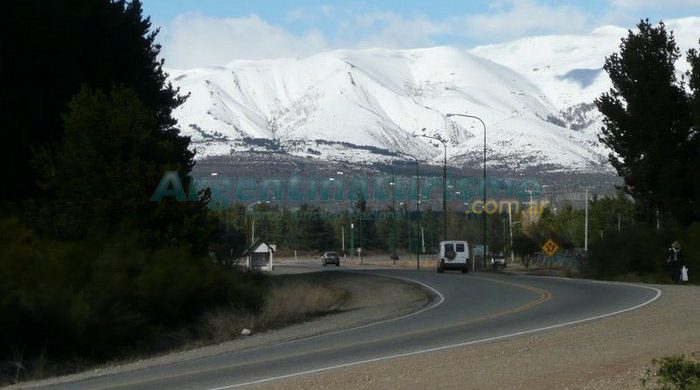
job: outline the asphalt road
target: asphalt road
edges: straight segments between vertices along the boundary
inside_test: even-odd
[[[363,269],[352,271],[409,279],[422,284],[435,293],[435,301],[429,306],[405,317],[280,344],[184,361],[174,364],[94,378],[50,387],[78,389],[228,389],[272,381],[282,381],[290,377],[342,367],[373,362],[450,348],[465,347],[478,343],[500,341],[535,332],[543,332],[632,310],[651,302],[660,296],[660,291],[649,287],[555,278],[484,274],[436,273],[432,271],[391,270],[387,269]],[[332,267],[323,272],[347,272],[347,269]]]

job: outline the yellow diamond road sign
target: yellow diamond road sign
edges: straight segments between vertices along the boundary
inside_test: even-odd
[[[559,247],[552,239],[548,239],[542,247],[543,252],[549,256],[553,256],[558,252],[559,248]]]

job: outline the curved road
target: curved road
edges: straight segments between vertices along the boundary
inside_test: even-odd
[[[405,270],[362,269],[354,271],[408,279],[422,284],[436,295],[435,301],[429,306],[415,313],[396,319],[269,346],[211,356],[162,366],[94,378],[59,385],[50,388],[93,389],[230,389],[336,368],[485,342],[503,340],[525,334],[540,332],[633,310],[657,299],[662,292],[650,287],[556,278],[500,275],[422,272]],[[345,272],[334,268],[323,272]]]

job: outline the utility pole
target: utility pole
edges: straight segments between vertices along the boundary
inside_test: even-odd
[[[534,223],[533,218],[534,210],[533,191],[530,189],[525,191],[528,192],[530,196],[529,209],[529,217],[530,225],[532,225]]]
[[[421,227],[421,248],[423,253],[425,253],[425,242],[424,233],[424,229],[425,228]]]
[[[345,244],[345,236],[344,225],[341,225],[341,236],[342,246],[342,250],[344,257],[346,257]]]
[[[419,230],[421,225],[420,202],[421,204],[420,183],[419,161],[417,157],[408,153],[402,152],[395,152],[400,155],[404,155],[410,157],[414,159],[416,164],[416,202],[417,222],[417,226]],[[410,232],[411,228],[410,227],[411,223],[409,218],[407,221],[409,236],[408,235],[409,241],[408,256],[410,260],[411,238]],[[420,250],[416,250],[417,258],[417,270],[420,270]],[[407,213],[407,206],[406,208],[406,215]]]
[[[363,236],[364,214],[364,203],[362,208],[361,206],[360,213],[360,240],[358,248],[359,250],[360,264],[363,264],[363,254],[364,250],[363,245]],[[364,202],[364,197],[363,200]]]
[[[588,224],[589,226],[588,217],[588,189],[586,186],[585,193],[585,224],[584,247],[584,251],[587,252],[588,250]]]
[[[417,225],[420,229],[421,225],[421,218],[420,209],[421,199],[420,186],[419,163],[416,157],[416,195],[417,199],[416,200],[417,222]],[[417,262],[417,270],[420,270],[420,252],[418,249],[416,252],[417,258],[416,256]]]
[[[411,249],[411,223],[410,219],[408,215],[408,210],[406,206],[405,210],[408,238],[408,249],[407,247],[408,254],[408,258],[410,261]]]
[[[396,183],[394,171],[392,166],[392,181],[390,184],[392,188],[392,238],[391,236],[392,244],[392,254],[393,264],[396,265],[397,253],[397,237],[396,220],[395,197],[395,191]]]
[[[511,263],[514,263],[513,239],[513,227],[511,209],[511,204],[509,201],[508,208],[509,227],[510,229],[510,238],[511,258]]]
[[[502,234],[504,242],[505,242],[506,238],[506,219],[504,216],[502,224]]]
[[[350,247],[351,259],[355,258],[354,257],[354,223],[351,223],[350,226]]]
[[[485,268],[487,265],[487,261],[486,259],[487,255],[486,251],[487,251],[488,238],[487,237],[487,221],[486,204],[487,200],[486,195],[486,138],[486,126],[481,119],[474,117],[475,118],[482,122],[484,128],[483,137],[483,200],[483,214],[482,212],[483,224],[484,247],[483,262]]]

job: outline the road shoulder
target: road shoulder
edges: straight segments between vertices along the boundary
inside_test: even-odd
[[[33,382],[24,382],[10,388],[20,388],[72,382],[102,376],[166,365],[188,360],[251,349],[303,339],[340,330],[352,328],[403,316],[422,309],[431,304],[436,297],[430,291],[418,284],[396,278],[347,272],[324,272],[317,275],[326,282],[330,282],[350,293],[350,298],[345,304],[342,312],[331,314],[293,325],[218,344],[174,352],[126,363],[98,368],[79,373]]]
[[[595,321],[501,341],[451,349],[333,370],[259,385],[254,388],[289,389],[353,389],[386,388],[419,389],[430,388],[453,389],[635,389],[640,388],[640,379],[653,358],[676,354],[700,354],[700,306],[696,305],[700,298],[700,286],[653,286],[664,291],[660,299],[639,309]]]

